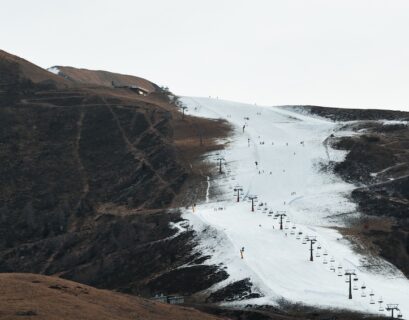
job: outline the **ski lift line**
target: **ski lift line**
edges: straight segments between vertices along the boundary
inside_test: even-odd
[[[367,265],[364,265],[360,266],[361,267],[366,268],[369,266]],[[375,266],[377,265],[372,265]],[[399,278],[401,277],[396,277]],[[294,199],[293,198],[293,200],[294,200]],[[403,278],[403,277],[402,276],[402,278]],[[359,268],[359,267],[358,267],[358,268]]]

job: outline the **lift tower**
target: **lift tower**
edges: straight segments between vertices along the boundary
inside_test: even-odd
[[[395,310],[399,312],[397,316],[398,318],[402,318],[402,313],[401,315],[400,311],[398,307],[398,304],[387,304],[386,310],[389,311],[391,311],[391,318],[394,319],[394,312]]]
[[[310,261],[313,261],[313,244],[317,242],[316,237],[314,236],[308,236],[306,240],[306,241],[310,242]]]
[[[275,215],[275,217],[280,217],[280,230],[283,230],[283,217],[287,216],[286,215],[285,211],[278,211]]]
[[[257,199],[257,196],[253,195],[252,196],[248,196],[248,197],[251,201],[251,211],[254,212],[254,203]]]
[[[235,185],[234,192],[238,193],[237,194],[237,202],[241,201],[240,200],[240,192],[243,192],[243,188],[241,186],[237,185],[236,187]]]
[[[225,160],[224,157],[219,157],[217,158],[219,169],[219,174],[220,174],[224,173],[222,171],[222,162]]]
[[[352,282],[353,280],[356,281],[358,280],[356,275],[355,270],[351,269],[347,269],[346,271],[345,269],[345,276],[347,276],[347,278],[346,282],[349,283],[349,299],[352,299]],[[354,279],[352,279],[352,276],[354,276]]]

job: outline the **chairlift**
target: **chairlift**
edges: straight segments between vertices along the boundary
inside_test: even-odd
[[[295,231],[293,230],[291,230],[290,234],[293,235],[295,234]]]
[[[325,257],[324,256],[323,264],[328,264],[328,263]]]
[[[364,283],[363,283],[361,287],[362,291],[361,293],[361,297],[366,297],[366,295],[365,291],[366,287]]]
[[[299,232],[296,237],[297,240],[300,240],[300,237]]]
[[[288,217],[286,220],[286,223],[290,223],[290,221]]]
[[[375,304],[375,302],[373,296],[371,296],[370,299],[370,304],[373,304],[371,305]]]
[[[330,266],[330,270],[334,272],[335,272],[336,269],[335,268],[332,263]]]
[[[306,238],[303,238],[302,244],[306,244],[307,242]]]
[[[297,226],[293,225],[292,229],[296,229],[296,227]]]
[[[402,320],[403,316],[400,310],[399,311],[397,316],[400,320],[401,318]]]
[[[338,277],[342,277],[342,273],[340,269],[338,272]]]
[[[285,225],[284,229],[288,230],[289,229],[288,225]]]
[[[331,257],[330,262],[332,263],[336,262],[335,261],[334,257]]]
[[[338,269],[342,269],[343,268],[341,264],[339,264],[338,267]]]
[[[378,302],[378,303],[382,304],[380,303],[383,303],[383,301],[382,297],[379,297]]]
[[[356,281],[358,281],[358,279],[357,275],[355,275],[353,280]]]
[[[325,256],[329,255],[327,254],[329,253],[325,250],[326,251],[322,254]]]
[[[379,309],[380,312],[383,312],[384,310],[383,306],[381,305],[383,304],[380,304]]]
[[[320,244],[318,244],[317,249],[320,250],[322,248]]]
[[[372,298],[374,295],[373,290],[371,290],[370,295]]]
[[[320,257],[321,256],[318,250],[316,253],[316,257]]]
[[[355,284],[354,283],[353,290],[357,291],[355,290],[358,290],[358,286]]]

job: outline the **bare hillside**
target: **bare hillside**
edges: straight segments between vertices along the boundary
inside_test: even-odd
[[[74,282],[53,277],[30,274],[0,274],[0,319],[25,319],[48,320],[56,319],[63,320],[79,319],[88,320],[102,319],[117,320],[141,319],[148,320],[186,319],[197,320],[215,320],[220,318],[203,313],[194,309],[170,305],[110,291],[98,289]]]

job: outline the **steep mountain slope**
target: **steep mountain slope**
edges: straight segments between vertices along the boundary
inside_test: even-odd
[[[234,305],[265,305],[282,306],[286,303],[354,310],[370,314],[387,314],[375,301],[399,304],[404,315],[409,314],[409,282],[399,270],[367,251],[356,252],[354,245],[337,230],[341,228],[349,228],[353,222],[363,217],[350,197],[356,186],[341,180],[330,168],[342,164],[346,153],[331,148],[328,137],[340,138],[354,134],[347,130],[339,130],[346,124],[295,112],[283,108],[261,107],[227,101],[202,98],[183,98],[184,102],[198,115],[214,118],[225,118],[237,127],[230,145],[223,153],[226,163],[222,174],[212,183],[221,190],[214,201],[201,204],[194,213],[186,211],[184,217],[188,219],[199,236],[198,252],[207,252],[212,258],[205,263],[224,265],[229,276],[226,280],[213,287],[209,299],[227,302]],[[354,299],[348,299],[348,286],[345,282],[344,272],[353,269],[358,277],[354,287]],[[316,238],[312,251],[314,261],[310,261],[310,247],[305,243]],[[251,209],[250,197],[258,196],[255,210]],[[277,215],[285,212],[282,231]],[[241,202],[236,201],[237,190],[242,191]],[[348,171],[354,177],[355,171]],[[383,120],[376,123],[382,126]]]
[[[56,319],[62,320],[81,319],[85,320],[104,319],[110,320],[133,319],[165,320],[172,319],[211,320],[222,319],[190,308],[174,306],[123,294],[97,289],[81,284],[57,278],[30,274],[12,274],[0,274],[0,280],[2,284],[0,288],[0,319],[37,319],[41,320]]]
[[[169,293],[188,293],[205,289],[225,274],[215,266],[192,269],[180,267],[200,258],[199,254],[192,253],[192,232],[181,232],[183,228],[178,208],[182,204],[192,204],[197,198],[204,197],[206,166],[193,166],[205,152],[219,148],[214,140],[227,134],[228,128],[222,121],[211,121],[189,117],[182,118],[176,106],[164,95],[159,92],[144,97],[124,88],[111,88],[87,84],[62,87],[68,80],[29,64],[23,60],[0,59],[0,144],[0,272],[30,272],[56,275],[96,286],[151,296],[159,291]],[[183,274],[194,271],[196,276],[207,275],[195,288],[183,278]],[[169,275],[181,279],[177,287],[163,288],[158,284]],[[47,84],[28,78],[26,70],[38,70],[42,77],[48,76]],[[208,128],[207,134],[199,135],[199,128]]]
[[[149,95],[140,95],[125,86],[142,85],[139,78],[104,72],[62,67],[71,77],[63,72],[55,75],[14,56],[3,54],[0,64],[0,229],[0,272],[30,272],[58,276],[94,286],[150,297],[157,293],[186,295],[186,302],[209,312],[237,319],[318,319],[335,316],[341,319],[360,319],[363,315],[346,312],[341,308],[363,312],[378,313],[365,299],[351,302],[345,301],[346,284],[319,264],[310,267],[307,248],[290,234],[277,233],[278,224],[264,207],[277,211],[285,210],[291,219],[287,227],[318,236],[327,250],[333,252],[337,262],[342,262],[344,268],[353,266],[360,270],[359,278],[372,285],[377,294],[385,291],[385,301],[402,303],[408,295],[406,284],[398,279],[385,281],[384,275],[374,274],[353,250],[337,231],[327,227],[344,227],[342,233],[352,232],[350,217],[356,219],[355,206],[348,196],[355,187],[343,172],[342,162],[347,167],[346,172],[372,178],[373,171],[368,162],[360,162],[365,169],[355,170],[354,159],[359,153],[353,152],[344,159],[346,152],[331,148],[347,149],[351,146],[343,137],[352,133],[339,130],[343,124],[298,114],[278,108],[264,108],[218,100],[184,99],[190,113],[200,117],[182,116],[168,94],[150,83]],[[242,182],[246,197],[254,193],[259,196],[256,213],[249,215],[249,203],[232,204],[233,187]],[[394,171],[397,177],[406,170],[404,166],[376,173],[379,179]],[[227,161],[222,167],[224,174],[218,174],[217,161],[223,154]],[[348,183],[332,175],[334,167]],[[240,260],[239,249],[245,246],[245,260]],[[390,164],[381,154],[377,158],[386,160],[377,169]],[[402,276],[391,267],[384,272]],[[121,82],[118,87],[112,86],[111,80]],[[400,196],[404,196],[405,184],[401,186]],[[178,210],[185,206],[183,217]]]
[[[288,107],[295,110],[306,110],[315,115],[328,118],[334,121],[345,121],[342,130],[348,130],[354,133],[347,136],[329,137],[327,142],[334,148],[348,152],[344,161],[334,165],[334,172],[347,181],[356,185],[356,189],[352,192],[351,197],[358,205],[361,212],[365,214],[360,219],[352,221],[351,228],[343,229],[343,233],[350,237],[368,250],[380,255],[398,267],[409,277],[409,214],[407,205],[409,198],[407,193],[409,156],[407,149],[409,141],[408,112],[385,110],[371,110],[326,108],[314,106]]]
[[[58,87],[65,88],[71,85],[70,83],[60,77],[51,74],[45,70],[21,58],[14,55],[8,53],[0,49],[0,68],[1,80],[0,84],[2,88],[8,86],[12,83],[16,83],[16,78],[29,80],[36,84],[44,84],[42,85],[52,84]]]

